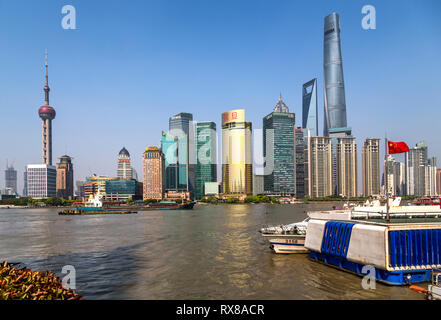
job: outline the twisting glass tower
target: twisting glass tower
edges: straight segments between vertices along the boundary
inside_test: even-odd
[[[347,136],[351,135],[351,129],[347,127],[345,92],[343,72],[341,48],[340,29],[340,19],[338,13],[332,13],[325,18],[324,27],[324,119],[324,136],[329,136],[333,133],[339,136]]]
[[[39,108],[38,114],[42,120],[42,148],[43,164],[52,165],[52,121],[56,115],[54,108],[49,105],[49,95],[50,89],[48,85],[48,73],[47,54],[46,50],[45,57],[45,68],[46,70],[44,92],[45,92],[45,104]]]

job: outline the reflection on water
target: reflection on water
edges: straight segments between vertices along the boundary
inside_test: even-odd
[[[62,278],[61,270],[64,265],[73,265],[76,270],[77,291],[87,299],[422,299],[422,295],[405,288],[385,286],[377,283],[377,290],[362,290],[360,277],[309,260],[307,254],[287,255],[272,254],[267,243],[258,232],[262,225],[286,223],[302,220],[306,215],[306,210],[328,209],[329,205],[315,204],[311,205],[234,205],[198,206],[192,211],[162,211],[140,212],[134,215],[82,216],[59,216],[56,209],[0,210],[0,261],[20,262],[24,265],[37,270],[52,270]]]

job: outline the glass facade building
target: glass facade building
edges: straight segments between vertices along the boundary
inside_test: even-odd
[[[186,135],[182,136],[173,136],[163,131],[162,133],[161,149],[164,155],[165,181],[165,191],[188,191],[188,178],[187,171],[188,173],[187,152],[188,148],[187,137]]]
[[[303,85],[302,96],[302,128],[310,130],[310,135],[314,136],[318,136],[318,119],[317,112],[318,114],[317,89],[317,80],[316,78],[308,82]]]
[[[124,201],[128,199],[132,199],[136,198],[138,192],[137,185],[137,181],[134,179],[130,180],[109,180],[105,181],[105,186],[106,200]]]
[[[7,163],[6,169],[4,174],[5,178],[5,189],[10,189],[13,194],[17,194],[17,171],[13,168],[12,164],[10,167]]]
[[[216,131],[216,124],[213,122],[198,122],[196,125],[196,156],[197,160],[195,176],[195,199],[199,200],[202,199],[205,193],[204,188],[206,182],[217,182],[217,154]]]
[[[170,190],[176,191],[177,189],[180,191],[186,191],[190,192],[191,197],[194,198],[195,186],[195,171],[196,163],[195,136],[193,118],[193,114],[182,112],[169,118],[169,129],[168,136],[177,137],[178,150],[178,163],[177,165],[179,169],[178,180],[179,180],[177,188],[171,188]],[[166,174],[166,180],[172,181],[175,177],[173,175],[177,173],[172,170],[169,170],[172,176],[167,177],[167,171]]]
[[[308,149],[308,139],[307,130],[300,128],[295,128],[295,166],[296,196],[297,198],[305,197],[308,191]]]
[[[295,117],[294,113],[289,113],[288,108],[280,97],[278,102],[272,113],[266,116],[263,120],[263,153],[265,161],[264,176],[264,193],[269,194],[295,195]]]

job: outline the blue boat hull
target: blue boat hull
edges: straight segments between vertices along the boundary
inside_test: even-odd
[[[422,282],[431,282],[431,272],[440,272],[441,269],[421,269],[397,271],[388,271],[376,268],[375,269],[375,280],[390,285],[399,286]],[[352,262],[340,257],[328,254],[311,251],[310,254],[310,258],[312,259],[348,272],[354,273],[363,277],[367,274],[361,272],[364,265]]]

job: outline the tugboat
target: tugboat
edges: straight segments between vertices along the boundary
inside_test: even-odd
[[[59,215],[80,215],[101,214],[124,214],[137,213],[137,211],[133,211],[126,209],[113,209],[103,208],[103,196],[98,192],[95,196],[91,196],[86,203],[82,206],[77,206],[75,210],[66,210],[59,212]]]

